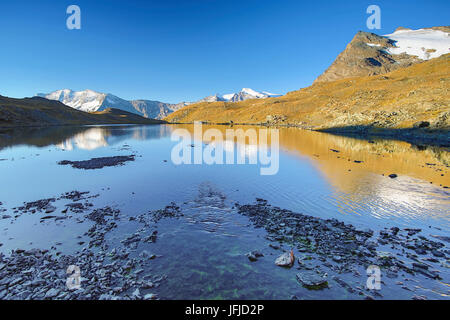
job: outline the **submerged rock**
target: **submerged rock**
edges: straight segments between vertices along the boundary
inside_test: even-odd
[[[436,257],[445,257],[445,254],[437,250],[432,250],[431,253]]]
[[[157,299],[157,295],[155,294],[149,293],[151,294],[147,294],[144,296],[144,300],[155,300]]]
[[[139,242],[143,234],[149,232],[152,240],[156,240],[157,231],[143,221],[144,227],[133,233],[123,241],[117,243],[108,234],[123,220],[120,214],[120,210],[107,206],[94,209],[90,212],[84,212],[92,206],[87,201],[88,193],[72,192],[64,194],[60,197],[47,199],[26,203],[17,209],[25,213],[45,212],[56,207],[52,204],[63,199],[76,201],[87,200],[63,206],[71,211],[79,215],[71,216],[42,215],[40,220],[49,222],[60,218],[77,220],[81,218],[88,220],[90,226],[84,236],[78,235],[75,239],[84,239],[78,243],[89,245],[70,255],[54,251],[58,249],[54,246],[49,250],[19,248],[6,255],[0,252],[0,299],[23,299],[40,300],[44,299],[59,300],[91,300],[144,299],[153,300],[159,298],[154,294],[140,291],[158,287],[161,281],[165,280],[165,276],[149,274],[149,265],[156,256],[147,252],[130,257],[132,250],[128,245],[133,245]],[[81,288],[74,290],[68,288],[65,281],[69,276],[66,268],[72,265],[78,266],[82,275],[80,279]],[[163,212],[169,217],[181,214],[177,206],[170,206]],[[62,245],[60,241],[54,245]],[[115,247],[110,249],[111,244]]]
[[[45,297],[46,299],[50,299],[56,297],[59,293],[60,292],[56,289],[52,288],[50,289],[46,292]]]
[[[309,270],[299,273],[297,273],[296,277],[298,281],[301,285],[309,290],[321,290],[328,287],[328,283],[325,275],[320,275],[315,272],[316,271],[310,271]]]
[[[259,257],[263,257],[264,255],[260,252],[256,250],[253,251],[246,254],[246,255],[250,261],[254,262],[258,260]]]
[[[141,296],[140,291],[141,290],[137,289],[132,293],[132,297],[133,297],[137,299],[139,299]]]
[[[78,161],[74,161],[64,160],[57,163],[60,165],[71,165],[73,168],[89,170],[90,169],[100,169],[104,167],[117,166],[122,165],[126,162],[135,160],[135,155],[128,155],[126,156],[117,156],[109,157],[93,158],[89,160]]]
[[[351,273],[356,277],[362,276],[357,268],[366,268],[371,265],[378,265],[387,278],[404,278],[408,274],[419,274],[431,279],[438,280],[446,276],[446,272],[432,269],[438,267],[450,268],[449,263],[444,261],[450,253],[445,244],[450,238],[445,236],[432,236],[444,242],[433,241],[420,234],[422,230],[408,228],[402,229],[395,226],[386,227],[382,230],[375,232],[369,229],[358,229],[354,226],[335,219],[324,219],[299,213],[273,206],[263,199],[257,199],[255,204],[242,205],[236,204],[239,213],[248,217],[257,228],[263,228],[270,234],[265,238],[277,244],[286,244],[305,254],[298,261],[298,270],[302,270],[298,281],[313,288],[317,288],[312,281],[308,282],[307,276],[314,276],[319,288],[327,282],[313,273],[302,273],[309,271],[314,272],[318,266],[323,266],[338,274]],[[362,290],[355,287],[353,282],[344,283],[343,279],[337,279],[337,283],[349,292],[356,293]],[[276,260],[276,264],[282,266],[290,266],[290,261],[289,253],[285,253]],[[421,267],[417,263],[423,260],[436,265],[429,265],[428,269]],[[418,253],[428,255],[419,258]],[[285,232],[288,228],[293,232]],[[418,265],[412,266],[413,262]]]

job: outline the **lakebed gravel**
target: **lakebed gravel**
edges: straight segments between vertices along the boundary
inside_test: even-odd
[[[158,287],[163,285],[168,275],[151,272],[151,265],[160,257],[146,250],[137,250],[140,245],[155,243],[158,239],[158,222],[162,219],[178,219],[184,216],[183,208],[173,203],[160,210],[150,211],[133,216],[125,215],[117,208],[110,206],[95,207],[92,200],[100,196],[89,192],[71,191],[58,196],[25,203],[6,212],[4,219],[13,223],[24,214],[37,215],[42,223],[73,220],[79,223],[87,223],[89,227],[82,237],[78,236],[81,249],[71,254],[64,254],[49,248],[39,248],[15,249],[10,252],[0,254],[0,299],[98,299],[102,300],[133,299],[155,300],[159,298],[155,292]],[[420,276],[432,281],[446,281],[450,252],[448,248],[450,238],[445,236],[425,237],[422,230],[392,227],[377,231],[369,229],[361,230],[350,224],[346,224],[336,219],[323,219],[272,206],[266,200],[257,199],[255,203],[246,205],[234,204],[235,212],[247,217],[255,228],[265,228],[270,248],[278,253],[272,263],[274,268],[296,269],[295,278],[299,286],[309,290],[325,290],[336,284],[352,294],[368,299],[384,297],[378,292],[368,290],[358,282],[344,280],[344,275],[361,276],[359,269],[374,265],[380,267],[384,276],[394,280],[401,289],[410,290],[406,284],[413,277]],[[202,201],[206,203],[205,207],[224,207],[224,195],[202,194]],[[256,249],[241,257],[257,264],[262,259],[273,259]],[[118,224],[135,224],[134,232],[121,233],[117,242],[110,235],[118,228]],[[74,274],[69,266],[79,266],[82,270],[81,274]],[[426,298],[410,292],[412,300]],[[80,288],[72,286],[80,283]]]

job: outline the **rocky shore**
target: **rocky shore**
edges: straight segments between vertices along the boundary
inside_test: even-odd
[[[450,148],[450,134],[449,130],[436,130],[428,129],[425,127],[421,127],[422,123],[418,123],[417,127],[404,129],[379,128],[364,126],[353,126],[337,128],[322,129],[316,131],[329,133],[337,135],[347,136],[369,140],[372,138],[381,138],[391,140],[405,141],[415,145],[424,145],[437,146],[446,148]]]
[[[23,215],[38,215],[41,223],[50,224],[60,220],[84,223],[86,231],[76,237],[80,248],[72,254],[63,253],[54,246],[47,248],[18,248],[6,253],[0,253],[0,299],[11,300],[72,299],[117,300],[158,299],[156,289],[163,284],[168,275],[151,272],[151,266],[161,257],[151,252],[151,245],[158,241],[158,221],[168,218],[193,220],[184,214],[184,208],[172,203],[160,210],[154,210],[131,216],[123,213],[113,206],[95,207],[93,200],[100,196],[89,192],[71,191],[58,196],[25,203],[12,209],[13,214],[4,214],[3,219],[13,223]],[[361,280],[368,266],[376,266],[381,268],[383,285],[388,281],[395,281],[394,285],[411,293],[410,299],[426,299],[415,294],[413,285],[423,281],[448,282],[449,250],[450,237],[442,236],[426,237],[420,229],[390,227],[382,230],[360,229],[335,219],[323,219],[272,206],[266,200],[257,199],[255,203],[245,205],[235,204],[233,212],[247,217],[254,227],[265,229],[270,248],[252,251],[241,257],[257,265],[263,259],[272,259],[273,268],[285,268],[287,273],[295,269],[293,277],[303,289],[316,291],[325,290],[337,285],[341,287],[355,298],[375,299],[384,297],[380,291],[367,289]],[[223,208],[224,196],[208,191],[201,193],[195,204],[204,203],[205,207]],[[81,268],[79,274],[73,273],[73,266]],[[74,283],[78,283],[81,287],[70,287]],[[126,233],[119,228],[126,225]]]
[[[9,254],[0,253],[0,299],[10,300],[73,299],[118,300],[116,299],[134,300],[139,299],[150,300],[159,299],[151,290],[157,288],[166,276],[143,272],[157,256],[145,250],[135,253],[139,242],[149,243],[157,241],[157,231],[154,222],[166,216],[174,217],[179,214],[177,206],[171,205],[161,210],[146,213],[136,218],[123,216],[119,210],[108,206],[94,209],[90,200],[98,196],[86,192],[72,191],[64,194],[57,198],[44,199],[26,203],[22,206],[13,208],[15,216],[3,216],[4,219],[14,220],[25,214],[40,214],[41,223],[46,223],[51,220],[73,219],[80,223],[86,222],[91,226],[83,236],[78,236],[80,249],[75,254],[67,255],[57,251],[55,247],[47,249],[15,249]],[[118,243],[114,243],[108,235],[117,227],[119,222],[137,220],[146,226],[131,234],[126,234]],[[71,266],[78,266],[81,270],[79,278],[67,270]],[[81,287],[68,289],[68,279],[77,280]],[[68,200],[61,211],[55,203]],[[87,237],[88,241],[81,241]]]
[[[247,216],[257,228],[264,228],[269,234],[268,239],[274,243],[271,247],[280,251],[285,244],[299,252],[294,264],[293,250],[282,253],[275,262],[276,265],[290,268],[295,265],[298,270],[297,279],[302,286],[310,290],[321,290],[328,287],[328,283],[332,280],[344,288],[350,293],[356,293],[369,299],[382,295],[376,291],[369,291],[362,287],[360,282],[348,283],[341,278],[339,274],[351,274],[358,278],[361,274],[361,267],[364,271],[368,266],[378,266],[384,276],[396,280],[396,285],[406,290],[410,290],[407,285],[411,278],[419,275],[431,280],[442,280],[441,270],[450,269],[449,252],[450,237],[436,237],[432,239],[425,237],[420,229],[401,229],[396,227],[388,228],[375,233],[372,229],[360,230],[350,224],[346,224],[336,219],[323,219],[298,213],[272,206],[262,199],[257,199],[256,204],[246,205],[236,205],[240,214]],[[257,261],[257,254],[253,252],[247,256],[252,261]],[[327,276],[330,272],[335,273],[333,277]]]

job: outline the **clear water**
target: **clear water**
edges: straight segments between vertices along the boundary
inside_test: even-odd
[[[289,299],[293,294],[302,299],[326,299],[359,298],[357,294],[350,294],[336,284],[323,291],[309,291],[299,286],[295,278],[296,268],[289,270],[277,267],[273,262],[280,252],[271,249],[264,230],[254,228],[247,218],[237,214],[233,208],[234,203],[253,203],[256,198],[263,198],[273,205],[321,218],[335,218],[360,228],[380,229],[392,226],[424,229],[424,235],[450,235],[450,192],[443,186],[450,186],[449,168],[450,158],[448,150],[435,147],[416,147],[404,142],[380,140],[368,141],[290,128],[280,129],[280,159],[278,175],[261,176],[258,165],[176,165],[171,162],[171,150],[176,143],[169,137],[175,128],[184,128],[192,132],[192,126],[181,126],[114,126],[25,129],[1,132],[8,135],[0,135],[0,201],[12,216],[12,208],[27,202],[58,196],[73,189],[101,195],[92,201],[96,207],[107,205],[117,207],[124,215],[133,216],[164,207],[173,201],[181,207],[185,217],[179,219],[163,219],[158,224],[159,237],[157,243],[140,245],[138,251],[145,249],[158,255],[148,273],[166,275],[168,279],[155,290],[160,297],[170,299]],[[15,248],[49,248],[56,245],[58,251],[71,254],[80,249],[77,243],[89,226],[68,220],[40,222],[38,216],[24,215],[14,220],[0,220],[0,251],[6,253]],[[414,292],[401,289],[389,278],[382,293],[385,298],[410,298],[415,293],[438,299],[449,298],[448,271],[443,270],[443,281],[430,281],[420,278],[413,286]],[[56,164],[62,160],[84,160],[96,157],[125,155],[136,154],[136,160],[119,167],[108,167],[97,170],[80,170]],[[134,223],[124,219],[112,237],[117,239],[135,229]],[[261,250],[266,256],[254,264],[245,257],[245,253],[256,249]],[[205,191],[220,194],[224,201],[209,204],[201,196]],[[364,286],[367,278],[362,268],[360,278],[341,274],[344,279]],[[389,179],[391,173],[397,173],[398,179]],[[214,127],[224,132],[226,127]]]

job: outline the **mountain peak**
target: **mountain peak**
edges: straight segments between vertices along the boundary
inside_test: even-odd
[[[162,119],[175,110],[179,109],[182,105],[175,105],[157,101],[143,100],[138,100],[128,101],[114,95],[98,92],[90,89],[86,89],[82,91],[74,91],[70,89],[62,89],[46,94],[39,93],[38,96],[52,100],[57,100],[68,106],[81,111],[88,112],[99,112],[111,108],[133,113],[148,118]]]
[[[139,99],[128,101],[114,95],[98,92],[90,89],[86,89],[82,91],[74,91],[70,89],[62,89],[46,94],[40,92],[37,96],[51,100],[59,101],[68,106],[81,111],[90,112],[97,112],[112,108],[117,109],[136,114],[149,118],[161,119],[167,116],[171,113],[184,107],[190,104],[185,102],[174,104],[164,103],[164,102]],[[196,102],[215,102],[219,101],[228,102],[234,102],[252,99],[261,99],[280,96],[280,95],[270,93],[265,91],[261,92],[248,88],[243,88],[240,92],[222,95],[218,93],[204,98]]]
[[[254,90],[250,88],[242,88],[242,90],[236,93],[231,93],[222,95],[217,93],[217,94],[206,97],[196,102],[216,102],[220,101],[227,102],[234,102],[252,99],[261,99],[280,96],[280,95],[267,92],[263,91],[261,92]]]
[[[420,62],[439,57],[444,54],[450,53],[450,28],[446,27],[438,27],[414,30],[401,27],[396,29],[392,34],[382,36],[372,33],[359,31],[345,49],[327,70],[314,81],[319,82],[332,81],[344,78],[382,74]]]

